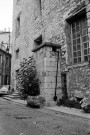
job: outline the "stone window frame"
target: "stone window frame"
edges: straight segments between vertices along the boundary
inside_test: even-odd
[[[84,6],[83,8],[69,16],[66,20],[70,26],[71,31],[70,29],[71,33],[70,32],[71,37],[71,44],[72,48],[71,46],[72,54],[72,63],[73,65],[80,64],[88,62],[88,60],[86,62],[84,59],[84,47],[82,41],[81,42],[82,38],[81,40],[82,36],[80,39],[81,49],[81,62],[77,62],[77,63],[74,62],[73,51],[73,47],[72,34],[72,24],[76,19],[79,20],[83,18],[84,17],[86,17],[87,20],[86,11],[86,7]],[[88,49],[86,50],[89,50],[89,36],[88,39]],[[88,35],[88,24],[87,26],[87,37]],[[86,56],[89,56],[89,52],[88,55]],[[88,59],[88,57],[86,58]],[[80,27],[80,29],[81,29],[81,28]]]

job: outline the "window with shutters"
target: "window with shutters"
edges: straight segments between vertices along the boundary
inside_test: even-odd
[[[89,46],[88,32],[87,21],[86,16],[82,16],[82,18],[78,17],[80,18],[73,20],[73,22],[71,24],[71,37],[73,56],[73,64],[77,64],[83,62],[87,62],[88,60],[88,56],[89,52],[88,54]]]

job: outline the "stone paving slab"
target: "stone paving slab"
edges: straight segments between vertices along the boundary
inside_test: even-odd
[[[49,107],[44,107],[44,108],[56,111],[68,114],[82,117],[90,119],[90,113],[86,113],[81,109],[70,108],[61,106],[53,106]],[[2,97],[5,99],[18,103],[26,105],[27,103],[27,101],[26,100],[14,99],[6,97]]]

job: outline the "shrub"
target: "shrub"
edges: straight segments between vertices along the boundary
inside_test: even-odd
[[[57,103],[58,106],[62,105],[67,107],[74,108],[81,109],[81,105],[79,101],[76,100],[76,98],[65,99],[64,96],[61,100],[60,98],[59,101]]]
[[[70,98],[72,99],[67,99],[65,103],[65,106],[72,108],[74,108],[81,109],[81,105],[79,101],[76,100],[76,98]]]
[[[36,66],[35,65],[35,61],[32,55],[31,57],[30,57],[27,59],[24,58],[22,62],[20,63],[20,67],[18,72],[16,76],[17,84],[17,86],[16,87],[21,94],[23,98],[27,98],[28,95],[32,96],[36,96],[40,94],[39,85],[39,80],[37,76]]]
[[[65,99],[64,95],[62,98],[57,101],[57,105],[60,106],[60,105],[64,105],[67,99],[66,97]]]

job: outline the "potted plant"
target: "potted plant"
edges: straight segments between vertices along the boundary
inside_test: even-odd
[[[37,73],[34,57],[32,56],[27,59],[24,58],[22,62],[20,64],[20,68],[17,75],[17,88],[20,92],[22,97],[27,100],[27,105],[34,106],[38,106],[39,104],[39,107],[42,102],[41,101],[42,97],[41,99],[40,94],[39,83],[39,79],[37,75]],[[42,101],[44,101],[44,97],[43,99]]]

